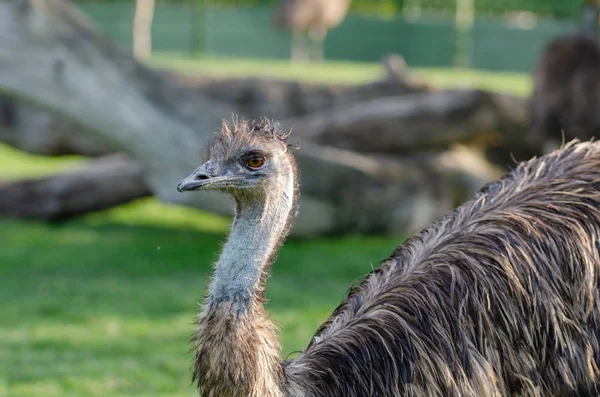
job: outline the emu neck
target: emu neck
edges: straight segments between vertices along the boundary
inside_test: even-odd
[[[215,273],[207,299],[208,304],[199,316],[198,327],[195,337],[196,346],[194,378],[202,395],[240,397],[283,397],[284,377],[282,368],[279,362],[281,349],[277,339],[276,330],[264,309],[263,300],[265,284],[270,264],[275,253],[288,231],[290,221],[295,209],[295,174],[292,160],[291,170],[272,178],[269,184],[259,191],[255,190],[236,196],[236,214],[228,240],[217,263]]]
[[[236,214],[228,240],[217,263],[215,275],[210,290],[209,302],[211,306],[227,303],[240,314],[246,311],[252,301],[262,298],[271,260],[288,232],[291,213],[295,206],[294,177],[290,171],[290,174],[277,177],[262,191],[236,198]]]

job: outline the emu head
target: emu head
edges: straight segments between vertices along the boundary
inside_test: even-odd
[[[180,182],[177,187],[179,192],[215,189],[239,198],[272,189],[277,188],[276,184],[280,179],[294,172],[294,161],[289,152],[294,146],[287,143],[288,133],[284,133],[279,130],[277,124],[267,119],[262,119],[255,121],[235,120],[231,123],[224,121],[221,130],[207,148],[205,156],[207,160],[191,174]]]

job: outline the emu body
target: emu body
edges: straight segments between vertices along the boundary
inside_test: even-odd
[[[298,357],[282,362],[274,327],[263,307],[265,285],[275,252],[288,231],[297,199],[297,172],[285,140],[269,122],[226,124],[210,150],[208,163],[217,163],[208,174],[204,166],[180,183],[180,191],[217,188],[235,197],[238,211],[213,280],[194,340],[196,351],[194,377],[203,396],[541,396],[599,396],[600,322],[598,279],[600,272],[600,142],[574,143],[541,158],[523,163],[498,181],[485,187],[471,200],[408,240],[359,284],[353,287],[345,301],[337,308]],[[242,171],[245,158],[258,152],[266,159],[264,169]],[[251,247],[241,248],[235,240],[241,235],[251,238]],[[223,294],[214,289],[225,277],[229,277]],[[256,211],[243,211],[244,206],[260,208]]]
[[[551,41],[545,49],[537,62],[533,77],[534,87],[530,105],[531,131],[532,139],[560,141],[563,135],[569,140],[576,138],[587,140],[600,134],[600,43],[596,35],[598,23],[599,8],[595,1],[588,1],[582,10],[582,16],[578,32],[561,36]]]
[[[328,31],[338,25],[346,17],[350,4],[351,0],[281,0],[275,12],[274,20],[277,26],[292,30],[292,37],[291,60],[296,61],[313,59],[319,61],[324,60],[324,42],[327,35]],[[312,43],[312,48],[308,50],[305,40],[307,37]]]

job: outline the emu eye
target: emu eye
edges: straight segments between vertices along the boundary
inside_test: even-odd
[[[265,161],[266,161],[264,157],[258,155],[254,155],[250,157],[249,157],[246,162],[247,168],[255,170],[260,168],[265,165]]]

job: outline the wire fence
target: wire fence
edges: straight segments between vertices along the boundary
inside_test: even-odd
[[[577,1],[555,0],[354,0],[352,11],[340,26],[331,31],[327,39],[325,52],[328,59],[364,61],[377,61],[389,53],[400,53],[409,65],[443,67],[457,66],[510,71],[529,71],[542,47],[551,37],[575,29],[581,4]],[[277,0],[208,0],[180,1],[157,0],[152,29],[153,50],[161,52],[174,52],[192,55],[219,55],[270,58],[288,58],[290,49],[290,34],[274,28],[272,14]],[[132,45],[132,24],[135,1],[105,0],[101,1],[78,1],[79,5],[92,16],[102,30],[125,48],[130,49]]]
[[[559,18],[570,18],[577,15],[584,1],[572,0],[471,0],[476,13],[488,16],[517,12],[530,12],[540,16]],[[350,7],[354,12],[378,14],[411,12],[415,9],[419,9],[425,12],[441,12],[454,13],[460,0],[353,0]],[[260,6],[269,7],[277,4],[280,0],[205,0],[208,4],[219,5],[248,6]]]
[[[475,13],[487,16],[518,12],[530,12],[538,16],[542,16],[561,19],[576,17],[585,0],[466,0],[472,3]],[[352,0],[351,11],[364,14],[393,15],[399,13],[412,13],[416,9],[425,12],[455,13],[458,3],[464,0]],[[157,5],[173,5],[193,7],[198,6],[223,6],[246,7],[273,7],[281,0],[157,0]],[[98,4],[108,4],[112,5],[119,4],[131,5],[135,0],[94,0]],[[76,0],[76,3],[88,3],[88,0]]]

